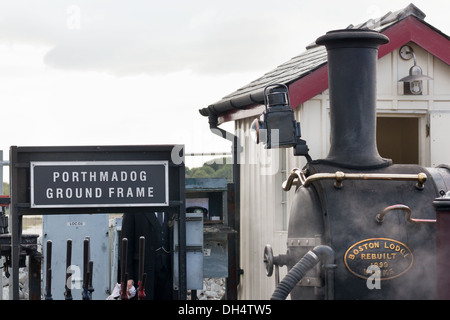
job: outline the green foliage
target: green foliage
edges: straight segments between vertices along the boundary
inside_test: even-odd
[[[3,182],[3,192],[0,192],[0,194],[9,195],[9,183],[5,182]]]
[[[186,167],[186,175],[185,173],[186,178],[226,178],[228,182],[232,182],[232,173],[233,171],[232,166],[232,162],[231,158],[219,158],[206,162],[201,167],[191,168]]]

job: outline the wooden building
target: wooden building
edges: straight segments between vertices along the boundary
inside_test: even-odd
[[[291,107],[295,112],[296,120],[301,123],[302,137],[307,142],[312,159],[326,158],[330,146],[329,135],[330,130],[327,61],[326,49],[313,43],[304,52],[218,101],[200,110],[201,115],[217,120],[217,125],[229,121],[234,121],[239,145],[238,151],[240,216],[239,221],[239,268],[243,271],[239,278],[238,299],[269,299],[275,288],[275,279],[267,277],[263,257],[264,246],[271,243],[275,255],[286,253],[287,228],[291,201],[294,191],[284,192],[280,186],[293,168],[302,168],[306,163],[304,157],[294,157],[292,149],[265,149],[263,145],[255,143],[250,136],[251,122],[264,111],[264,89],[268,84],[281,83],[288,86]],[[383,33],[390,39],[389,43],[381,46],[379,52],[377,82],[377,144],[381,156],[392,159],[394,163],[415,163],[427,167],[450,163],[450,37],[424,21],[426,15],[411,3],[405,8],[348,28],[357,29],[372,29]],[[408,75],[414,59],[403,59],[401,52],[406,44],[414,51],[417,65],[432,79],[422,81],[422,91],[415,94],[400,80]],[[283,267],[280,271],[280,277],[287,273]]]

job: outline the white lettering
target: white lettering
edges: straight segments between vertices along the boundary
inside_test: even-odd
[[[138,188],[137,186],[136,191],[136,197],[144,197],[145,195],[145,189],[144,187]]]
[[[81,289],[82,278],[81,277],[81,272],[80,268],[76,265],[70,265],[69,267],[68,265],[66,272],[71,275],[67,278],[67,283],[66,281],[67,288],[72,289]],[[73,283],[74,285],[71,284]]]
[[[52,198],[61,199],[70,199],[74,197],[78,199],[85,198],[101,198],[103,194],[103,188],[98,187],[94,188],[54,188],[56,189],[48,188],[44,191],[47,199],[54,199]],[[114,188],[109,188],[111,194],[111,190],[113,193]]]
[[[77,30],[81,29],[81,8],[77,5],[71,5],[67,7],[66,12],[67,13],[66,26],[69,30]]]
[[[147,182],[147,175],[146,171],[140,171],[139,173],[136,171],[129,171],[131,172],[123,171],[118,172],[116,171],[109,172],[107,171],[75,171],[69,172],[65,171],[63,172],[53,172],[53,182],[60,180],[64,182],[96,182],[97,180],[101,182],[115,181],[117,182],[119,181],[124,182],[129,181],[136,182],[134,181]]]
[[[366,282],[367,288],[371,290],[374,289],[381,289],[380,278],[381,280],[381,270],[378,266],[374,265],[370,265],[367,269],[366,272],[371,274],[368,278]]]
[[[42,190],[46,199],[95,199],[101,199],[102,197],[114,199],[127,198],[131,200],[134,198],[154,198],[154,187],[139,182],[147,182],[147,170],[131,170],[126,168],[117,170],[97,170],[92,168],[92,170],[80,170],[72,171],[71,169],[66,171],[62,170],[51,172],[51,176],[52,182],[56,184],[55,187],[46,187]],[[106,185],[100,184],[97,182],[114,182]],[[89,187],[90,182],[95,185]]]
[[[132,187],[131,189],[130,186],[127,190],[126,198],[127,196],[127,198],[132,197],[133,197]]]
[[[108,181],[108,172],[100,172],[100,181]]]

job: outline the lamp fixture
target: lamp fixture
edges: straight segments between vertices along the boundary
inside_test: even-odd
[[[264,144],[266,149],[277,148],[283,148],[294,147],[294,155],[301,155],[306,157],[309,161],[310,157],[308,154],[309,149],[305,141],[301,139],[300,123],[296,122],[293,110],[291,110],[288,87],[284,84],[270,84],[264,88],[264,96],[265,110],[260,116],[252,122],[250,130],[252,137],[257,144]]]
[[[399,53],[400,57],[404,60],[409,60],[413,57],[414,64],[409,70],[409,75],[400,79],[399,82],[405,82],[405,94],[409,94],[418,95],[422,94],[423,84],[423,80],[432,80],[432,78],[426,75],[423,75],[422,68],[419,66],[417,64],[416,56],[411,46],[405,45],[400,48]]]

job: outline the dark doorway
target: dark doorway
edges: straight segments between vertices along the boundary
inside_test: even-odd
[[[377,117],[377,145],[379,153],[382,157],[392,159],[394,164],[419,164],[419,142],[418,131],[419,119],[412,117]]]

